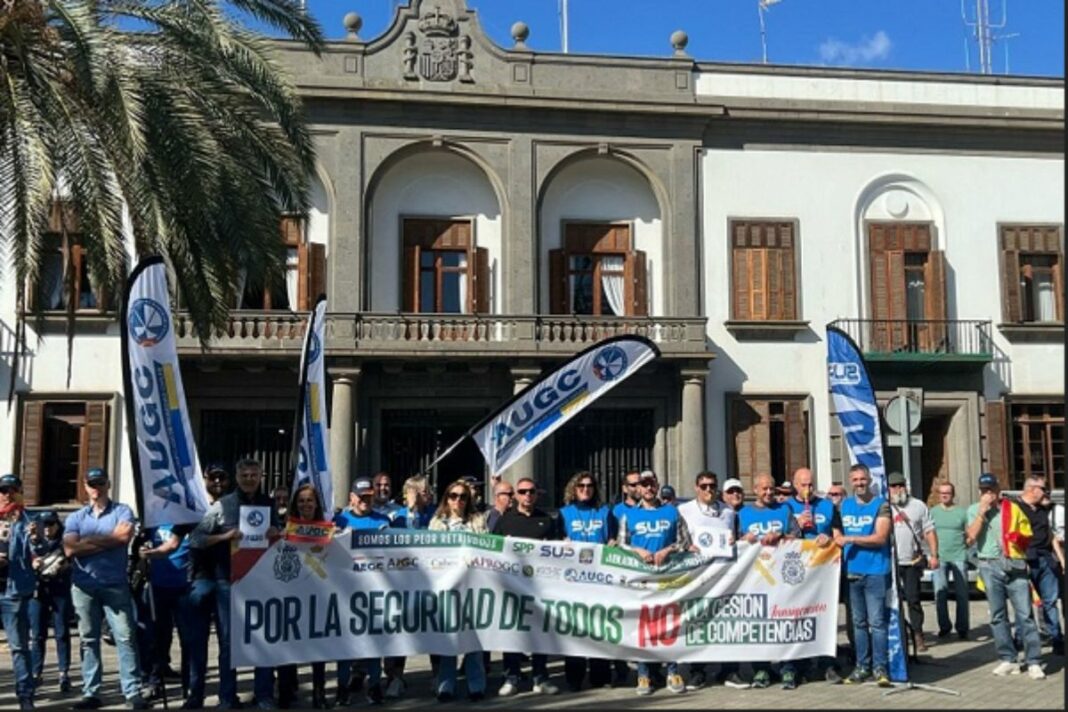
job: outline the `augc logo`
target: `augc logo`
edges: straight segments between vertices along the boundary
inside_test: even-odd
[[[317,360],[321,352],[321,343],[316,331],[312,331],[310,339],[308,357],[308,362],[313,363]]]
[[[860,368],[858,364],[854,363],[849,363],[833,362],[828,364],[828,375],[830,386],[840,385],[853,386],[860,384],[862,380]]]
[[[162,341],[169,331],[169,320],[166,310],[157,302],[151,299],[143,298],[135,300],[129,309],[128,324],[128,332],[131,338],[139,345],[143,347],[153,347]]]
[[[602,381],[613,381],[627,370],[628,360],[625,350],[617,346],[610,346],[602,351],[595,357],[592,368],[595,377]]]

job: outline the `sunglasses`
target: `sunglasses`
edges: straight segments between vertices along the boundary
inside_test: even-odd
[[[829,492],[828,495],[830,497],[843,497],[845,493],[841,492]]]
[[[626,481],[625,480],[624,485],[628,487],[637,487],[640,483],[636,481]]]
[[[509,497],[510,498],[514,497],[514,492],[509,491],[507,492],[498,492],[496,496],[500,497],[501,496]]]
[[[450,492],[447,497],[451,500],[466,500],[469,496],[464,492]]]
[[[711,491],[716,489],[717,485],[713,483],[702,483],[697,485],[697,488],[703,491]]]
[[[525,488],[523,489],[517,489],[515,494],[522,495],[530,495],[537,491],[533,488]]]
[[[372,500],[374,495],[371,493],[364,493],[360,494],[357,494],[357,498],[362,501],[368,501]]]
[[[727,490],[724,492],[727,494],[744,494],[744,491],[740,488],[731,488]]]
[[[646,488],[654,488],[659,486],[657,481],[645,481],[640,483],[640,486]]]
[[[0,494],[6,494],[4,495],[11,494],[17,492],[16,488],[6,487],[0,487]]]
[[[576,484],[576,489],[591,489],[595,487],[594,483],[588,482],[586,483],[580,483]]]

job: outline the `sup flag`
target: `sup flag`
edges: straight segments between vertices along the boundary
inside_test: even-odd
[[[208,497],[202,477],[188,416],[178,359],[164,262],[160,256],[142,259],[128,279],[122,307],[121,329],[123,382],[129,444],[141,518],[145,529],[167,524],[199,523],[208,509]]]
[[[606,339],[581,352],[551,373],[532,384],[474,427],[472,436],[486,459],[491,475],[500,473],[523,456],[584,408],[636,372],[645,364],[660,356],[659,348],[645,337],[624,335]]]
[[[877,496],[886,498],[886,472],[878,406],[865,363],[857,344],[844,331],[832,326],[827,326],[828,378],[833,403],[847,445],[851,463],[867,465],[871,475],[871,486]],[[890,544],[891,572],[886,604],[887,610],[889,675],[892,681],[903,682],[909,680],[896,574],[895,546]]]
[[[302,485],[309,482],[314,485],[319,495],[324,512],[333,512],[332,482],[327,452],[327,431],[324,357],[323,353],[326,300],[325,295],[320,295],[311,311],[306,331],[301,360],[297,426],[296,430],[297,446],[296,472],[293,481],[293,493]]]

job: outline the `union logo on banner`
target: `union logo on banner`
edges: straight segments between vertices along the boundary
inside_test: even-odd
[[[169,330],[169,320],[166,309],[154,300],[146,298],[136,299],[130,308],[128,320],[129,335],[138,345],[146,348],[156,346],[165,338]]]

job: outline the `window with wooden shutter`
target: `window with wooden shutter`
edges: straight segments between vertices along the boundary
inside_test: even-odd
[[[402,271],[402,299],[406,311],[422,313],[473,313],[477,311],[488,311],[490,295],[488,251],[480,254],[474,244],[472,221],[430,218],[405,218],[403,222],[404,265]]]
[[[751,493],[755,475],[766,473],[772,475],[776,482],[781,482],[791,477],[794,471],[809,464],[808,412],[803,398],[773,399],[736,397],[731,400],[730,415],[731,440],[733,445],[734,475],[742,481],[747,493]]]
[[[605,316],[647,316],[649,312],[648,267],[646,252],[632,250],[631,225],[612,223],[566,223],[564,227],[564,247],[559,250],[551,250],[549,256],[550,312],[558,314],[571,314]]]
[[[985,416],[983,420],[983,428],[986,445],[986,463],[985,471],[992,473],[997,477],[1000,487],[1004,489],[1011,489],[1011,478],[1007,435],[1006,404],[1000,400],[987,400],[985,407]]]
[[[1003,317],[1006,323],[1029,323],[1060,322],[1064,320],[1063,290],[1064,274],[1061,227],[1057,225],[1002,225],[1000,239],[1000,255]]]
[[[796,240],[794,223],[786,221],[771,221],[735,220],[730,222],[732,285],[732,318],[741,321],[791,321],[798,319],[797,310],[795,246]]]
[[[1011,457],[1006,457],[1011,463],[1011,476],[1008,480],[1011,489],[1022,489],[1026,479],[1031,476],[1045,477],[1051,489],[1063,488],[1065,484],[1065,410],[1063,402],[1055,403],[1012,403],[1009,409],[1011,416]]]
[[[68,201],[53,201],[50,212],[46,231],[43,236],[41,268],[36,283],[27,285],[28,305],[32,307],[40,304],[43,311],[66,311],[70,304],[75,311],[101,312],[113,307],[111,296],[102,288],[96,288],[92,282],[78,216]]]
[[[882,352],[916,351],[931,352],[949,349],[946,319],[946,289],[944,252],[932,250],[930,225],[918,223],[870,223],[868,227],[871,298],[871,351]]]
[[[283,215],[279,224],[280,235],[286,252],[285,268],[281,279],[270,283],[261,276],[251,275],[243,269],[240,276],[238,309],[249,310],[306,310],[310,308],[309,295],[311,291],[310,276],[311,264],[309,246],[305,241],[304,222],[298,215]]]
[[[106,467],[108,460],[109,422],[109,400],[58,400],[54,401],[27,400],[22,403],[22,422],[19,452],[19,470],[23,479],[28,504],[44,506],[76,504],[84,499],[84,478],[86,470],[95,467]]]

